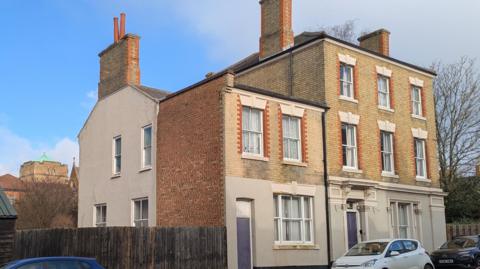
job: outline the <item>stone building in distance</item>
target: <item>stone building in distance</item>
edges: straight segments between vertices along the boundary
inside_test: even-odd
[[[22,164],[20,168],[20,174],[19,178],[24,182],[33,181],[39,181],[43,182],[48,181],[68,182],[68,166],[59,162],[55,161],[50,158],[44,153],[39,159],[33,161],[29,161]]]

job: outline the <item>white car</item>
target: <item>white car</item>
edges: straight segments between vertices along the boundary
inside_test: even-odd
[[[338,268],[344,269],[351,268],[363,268],[382,269],[386,268],[391,269],[433,269],[434,267],[432,262],[428,254],[419,241],[411,239],[381,239],[377,240],[367,241],[359,243],[353,247],[341,257],[339,258],[333,263],[332,268]]]

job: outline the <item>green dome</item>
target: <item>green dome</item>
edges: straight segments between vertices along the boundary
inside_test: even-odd
[[[39,157],[40,158],[35,161],[39,162],[52,161],[52,159],[45,154],[47,153],[44,153]]]

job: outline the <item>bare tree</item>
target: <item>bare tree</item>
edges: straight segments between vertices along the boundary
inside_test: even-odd
[[[359,34],[356,30],[355,20],[349,20],[345,22],[345,23],[337,25],[325,27],[321,27],[320,31],[324,31],[328,34],[332,36],[354,44],[358,43],[357,38],[362,35],[369,32],[367,31],[369,30],[364,30]]]
[[[463,57],[457,63],[449,64],[435,63],[432,68],[437,72],[438,76],[434,81],[438,151],[442,187],[448,191],[458,176],[469,176],[480,155],[480,75],[477,71],[475,61],[467,57]]]
[[[26,188],[25,192],[16,204],[16,209],[18,214],[17,227],[19,229],[50,228],[69,227],[75,227],[76,223],[76,196],[70,185],[56,182],[29,182],[25,184]]]

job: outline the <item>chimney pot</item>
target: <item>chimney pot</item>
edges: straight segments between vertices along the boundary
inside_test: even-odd
[[[119,38],[123,38],[125,34],[126,15],[125,13],[121,13],[120,16],[120,31]]]
[[[360,47],[379,53],[386,56],[389,56],[389,39],[390,33],[388,30],[384,29],[380,29],[370,33],[362,36],[357,39],[360,43]]]
[[[114,43],[117,43],[119,38],[118,20],[118,17],[114,17]]]

